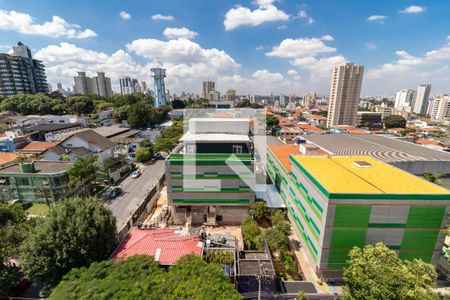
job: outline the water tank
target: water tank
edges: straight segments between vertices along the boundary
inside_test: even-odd
[[[34,167],[34,163],[30,162],[26,163],[22,163],[18,166],[20,166],[20,169],[21,173],[34,173],[35,169]]]

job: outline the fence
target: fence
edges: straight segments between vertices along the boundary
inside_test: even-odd
[[[145,217],[145,213],[150,211],[154,205],[159,196],[159,193],[164,185],[165,181],[165,174],[163,174],[155,185],[147,194],[144,199],[139,205],[127,221],[123,227],[119,230],[117,235],[119,243],[124,239],[128,232],[137,222],[141,221]]]

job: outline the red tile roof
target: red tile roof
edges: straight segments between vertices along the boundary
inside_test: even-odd
[[[346,131],[351,134],[367,134],[370,132],[362,129],[350,129]]]
[[[430,140],[423,139],[419,139],[415,141],[415,143],[423,145],[438,145],[439,143],[438,141]]]
[[[142,229],[134,227],[130,231],[125,239],[119,246],[114,253],[112,257],[114,259],[124,259],[134,255],[147,255],[155,257],[160,265],[173,265],[181,257],[188,254],[194,254],[201,255],[202,251],[202,245],[200,245],[200,239],[198,236],[186,235],[182,235],[175,233],[176,229]]]
[[[12,161],[18,157],[22,155],[19,154],[10,152],[0,152],[0,165],[2,165]]]
[[[309,118],[317,120],[327,120],[327,117],[320,115],[310,115]]]
[[[19,150],[24,151],[42,151],[42,152],[55,146],[59,144],[59,142],[46,142],[32,141],[27,145],[23,148]]]
[[[424,127],[420,129],[422,131],[439,132],[441,131],[440,128],[430,127]]]
[[[291,164],[289,156],[292,155],[302,155],[300,152],[300,146],[298,145],[268,145],[268,147],[270,151],[278,160],[289,173],[291,170]],[[321,155],[327,155],[327,152],[321,149],[319,150]]]
[[[303,130],[308,131],[317,132],[324,131],[321,128],[307,124],[298,124],[298,127]]]

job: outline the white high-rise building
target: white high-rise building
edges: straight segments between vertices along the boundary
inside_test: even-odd
[[[232,89],[229,89],[226,93],[225,97],[226,99],[224,100],[228,101],[232,101],[234,102],[236,98],[236,91]]]
[[[99,95],[105,97],[112,97],[112,89],[111,82],[110,78],[106,77],[104,72],[98,72],[96,77],[91,78],[86,76],[86,72],[78,72],[78,75],[74,77],[75,87],[74,85],[75,93],[85,95],[90,94],[94,94]]]
[[[128,77],[124,77],[119,79],[120,86],[120,90],[122,95],[135,93],[140,91],[140,88],[138,80],[133,78]]]
[[[146,94],[148,94],[148,89],[147,85],[145,81],[140,81],[139,85],[140,89],[140,92]]]
[[[334,67],[331,83],[329,104],[328,108],[327,127],[331,127],[337,125],[346,125],[355,126],[357,122],[357,114],[360,97],[364,68],[363,66],[354,65],[353,63],[346,63],[346,64]]]
[[[208,99],[209,95],[210,92],[215,90],[215,82],[211,81],[206,81],[202,82],[202,91],[201,98]]]
[[[396,93],[396,97],[394,107],[395,109],[408,112],[411,112],[414,105],[414,102],[416,98],[416,91],[409,89],[404,89]]]
[[[430,97],[431,88],[431,84],[420,84],[418,87],[417,92],[414,103],[412,112],[418,114],[426,114],[428,106],[429,97]]]
[[[439,96],[434,99],[431,107],[431,111],[430,115],[431,119],[439,121],[449,120],[450,118],[450,96],[448,95],[442,95],[444,96]]]
[[[207,98],[205,99],[208,99],[210,101],[218,101],[222,100],[220,98],[220,92],[213,90],[211,90],[208,94]]]
[[[104,72],[97,72],[97,77],[93,77],[93,82],[95,86],[96,92],[96,94],[105,97],[112,97],[112,89],[111,82],[110,78],[106,77]]]

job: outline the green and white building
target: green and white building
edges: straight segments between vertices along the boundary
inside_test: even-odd
[[[189,122],[189,129],[180,140],[181,144],[178,151],[170,155],[166,162],[166,170],[168,201],[173,208],[174,219],[176,224],[190,223],[195,224],[239,224],[248,213],[249,206],[254,203],[255,195],[252,186],[254,186],[254,163],[253,148],[249,135],[249,119],[208,118],[191,118]]]
[[[56,201],[65,197],[71,190],[68,185],[69,180],[67,172],[73,165],[73,162],[53,161],[37,161],[30,163],[24,163],[11,165],[0,169],[0,199],[7,200],[13,200],[17,199],[24,202],[43,203],[50,203]]]
[[[442,260],[441,252],[448,223],[448,214],[450,210],[450,191],[368,156],[307,156],[291,150],[287,151],[280,150],[280,146],[269,146],[267,172],[276,186],[287,207],[289,217],[307,255],[317,274],[323,278],[333,280],[342,277],[342,268],[347,265],[348,253],[355,246],[362,247],[367,244],[381,242],[397,252],[400,258],[411,260],[415,258],[437,265]]]

